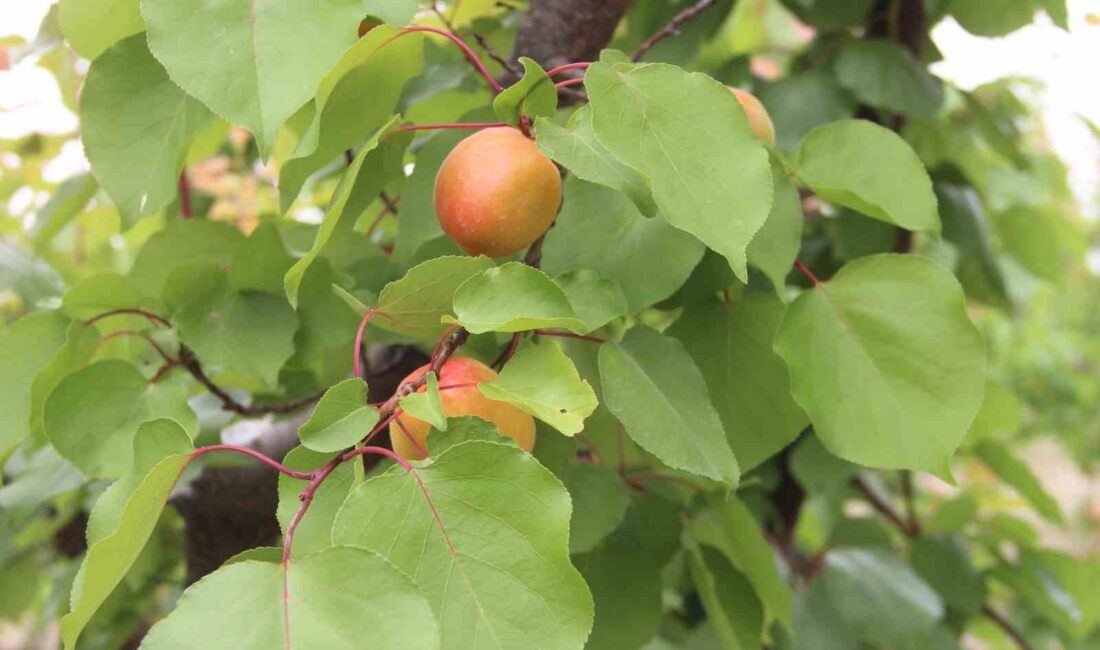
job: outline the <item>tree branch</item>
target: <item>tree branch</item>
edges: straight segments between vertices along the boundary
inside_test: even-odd
[[[679,27],[704,11],[712,5],[716,4],[717,0],[701,0],[694,5],[680,12],[666,26],[659,30],[646,40],[631,56],[631,61],[638,62],[656,45],[667,38],[679,34]]]
[[[513,48],[511,59],[516,60],[522,56],[531,58],[547,69],[568,63],[595,60],[610,40],[618,24],[631,5],[631,0],[532,0],[530,9],[524,17]],[[509,76],[508,83],[514,83],[519,76]]]

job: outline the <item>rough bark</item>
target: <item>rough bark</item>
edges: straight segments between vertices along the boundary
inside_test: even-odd
[[[631,4],[633,0],[532,0],[531,8],[523,20],[513,48],[512,59],[516,60],[521,56],[529,57],[547,68],[571,62],[595,60],[610,40],[616,27]]]

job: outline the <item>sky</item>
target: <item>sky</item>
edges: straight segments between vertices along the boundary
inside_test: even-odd
[[[1005,76],[1025,76],[1041,80],[1047,88],[1040,98],[1052,148],[1067,162],[1070,170],[1070,181],[1087,217],[1100,218],[1097,196],[1100,185],[1100,143],[1080,118],[1084,115],[1100,126],[1100,95],[1095,68],[1100,59],[1100,0],[1068,0],[1070,32],[1059,29],[1043,14],[1035,23],[1006,37],[991,39],[972,36],[948,18],[933,31],[933,39],[946,58],[933,66],[933,72],[967,90]],[[0,72],[0,138],[13,138],[30,132],[65,133],[75,130],[77,117],[65,108],[52,75],[34,65],[18,65],[12,71]],[[52,0],[0,0],[0,37],[15,33],[31,40]],[[60,180],[87,167],[78,143],[73,143],[47,171],[49,180]]]

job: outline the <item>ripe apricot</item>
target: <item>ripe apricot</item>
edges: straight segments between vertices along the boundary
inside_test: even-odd
[[[728,88],[737,99],[748,118],[751,127],[756,137],[771,146],[775,145],[775,133],[774,126],[768,113],[764,106],[755,96],[748,92],[735,87]]]
[[[501,258],[517,253],[532,243],[549,228],[558,210],[562,195],[560,174],[552,161],[538,150],[534,142],[514,128],[499,127],[481,130],[459,143],[446,158],[437,175],[434,190],[435,209],[443,231],[468,254]]]
[[[524,450],[531,452],[535,443],[535,423],[532,416],[509,404],[486,398],[475,385],[444,389],[448,386],[492,381],[499,375],[486,365],[472,358],[455,356],[449,359],[440,370],[438,380],[443,411],[449,418],[472,414],[495,424],[503,435],[513,438]],[[410,460],[424,459],[427,447],[427,438],[431,427],[429,423],[407,414],[401,414],[389,427],[392,445],[395,452]],[[424,365],[403,379],[402,384],[417,380],[429,370],[429,365]]]

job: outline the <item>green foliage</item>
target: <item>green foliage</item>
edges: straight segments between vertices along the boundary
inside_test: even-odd
[[[371,0],[221,0],[60,0],[32,42],[4,38],[0,59],[53,76],[80,129],[0,140],[0,617],[27,629],[58,627],[65,648],[180,648],[438,648],[894,650],[1036,647],[1094,648],[1100,639],[1100,564],[1090,540],[1096,514],[1064,493],[1100,459],[1098,285],[1082,261],[1094,239],[1035,107],[1041,88],[1018,78],[963,91],[928,71],[938,54],[928,30],[949,15],[974,35],[1006,35],[1043,13],[1065,28],[1069,16],[1063,0],[926,0],[915,23],[912,3],[863,0],[634,1],[617,24],[595,25],[617,2],[558,26],[543,2]],[[553,226],[528,250],[500,261],[462,255],[438,223],[433,188],[439,167],[459,142],[495,119],[522,130],[562,171],[562,202]],[[500,373],[447,387],[430,371],[413,385],[396,384],[415,367],[456,354],[477,358]],[[410,462],[391,452],[386,423],[400,410],[430,426],[426,459]],[[597,62],[547,74],[574,55],[566,49],[501,63],[495,54],[530,54],[533,41],[594,46],[578,30],[610,37]],[[462,180],[518,206],[536,193],[499,181],[516,170],[480,166]],[[774,148],[758,140],[729,83],[758,95],[777,131]],[[79,138],[91,166],[65,179],[57,176]],[[539,421],[531,455],[509,437],[528,415]],[[467,59],[476,57],[506,89],[498,93]],[[459,386],[461,407],[480,416],[446,417]]]

